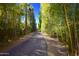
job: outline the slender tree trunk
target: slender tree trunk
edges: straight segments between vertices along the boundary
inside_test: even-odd
[[[69,37],[70,44],[69,49],[70,47],[71,52],[70,52],[72,56],[74,53],[72,40],[70,27],[67,14],[67,6],[68,5],[64,4],[64,9],[65,17],[65,21],[68,29]]]
[[[78,39],[77,32],[77,28],[76,24],[77,26],[76,15],[76,4],[74,4],[74,22],[73,20],[74,29],[75,41],[75,49],[76,47],[75,55],[78,55],[79,54],[78,51],[79,47],[78,49]]]

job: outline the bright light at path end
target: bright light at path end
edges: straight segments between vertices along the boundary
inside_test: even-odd
[[[21,16],[21,22],[24,23],[25,23],[25,16]]]

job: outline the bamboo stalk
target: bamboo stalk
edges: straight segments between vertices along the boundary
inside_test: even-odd
[[[71,49],[71,53],[73,56],[73,45],[72,40],[70,27],[67,14],[66,4],[64,4],[64,7],[65,19],[68,30],[69,34],[69,38],[71,46],[72,47],[68,47]]]

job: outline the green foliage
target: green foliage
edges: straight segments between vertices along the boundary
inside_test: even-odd
[[[79,22],[78,24],[79,20],[78,21],[79,17],[76,16],[79,16],[79,12],[78,14],[79,10],[79,5],[78,7],[79,4],[55,4],[51,3],[53,4],[49,3],[49,4],[44,3],[42,4],[41,5],[41,15],[40,13],[41,17],[40,16],[41,20],[40,18],[41,22],[40,24],[39,22],[39,28],[41,24],[41,32],[45,32],[46,33],[50,35],[48,36],[55,37],[56,37],[67,46],[68,50],[68,54],[71,55],[79,55],[79,46],[78,48],[79,42],[79,35],[78,37],[79,33],[78,35],[79,30],[79,26],[78,28]]]
[[[41,13],[39,17],[38,29],[40,32],[41,30]]]
[[[28,6],[29,5],[25,3],[18,4],[20,3],[15,4],[17,3],[12,3],[14,4],[10,3],[6,3],[4,4],[0,4],[0,43],[4,42],[8,42],[9,38],[11,40],[15,40],[15,38],[25,34],[27,34],[27,32],[31,32],[35,29],[32,27],[37,27],[35,25],[35,21],[33,12],[33,8],[32,7],[29,6],[32,6],[30,5]],[[23,24],[22,21],[23,19],[20,17],[25,16],[25,20]],[[30,7],[30,8],[32,10],[28,10],[27,12],[27,6],[29,7]],[[31,11],[28,13],[32,15],[31,16],[29,15],[27,16],[28,11]],[[30,23],[29,26],[27,21],[27,19]],[[29,16],[30,19],[28,19]]]

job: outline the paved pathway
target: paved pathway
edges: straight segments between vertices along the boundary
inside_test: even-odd
[[[54,38],[51,38],[47,36],[49,35],[45,36],[47,35],[43,35],[43,32],[42,34],[39,32],[35,32],[31,35],[30,36],[28,39],[25,35],[24,40],[23,42],[19,42],[19,44],[18,45],[14,44],[16,45],[12,48],[8,49],[8,51],[1,53],[0,54],[0,55],[9,56],[49,56],[47,55],[52,56],[66,56],[67,55],[66,52],[66,47],[65,49],[64,45],[61,44],[58,39]]]
[[[37,32],[36,32],[31,36],[33,37],[31,37],[27,40],[17,46],[16,46],[13,48],[6,52],[5,53],[4,55],[15,56],[47,56],[48,55],[47,52],[47,45],[46,41],[43,37],[42,34],[41,34]]]

